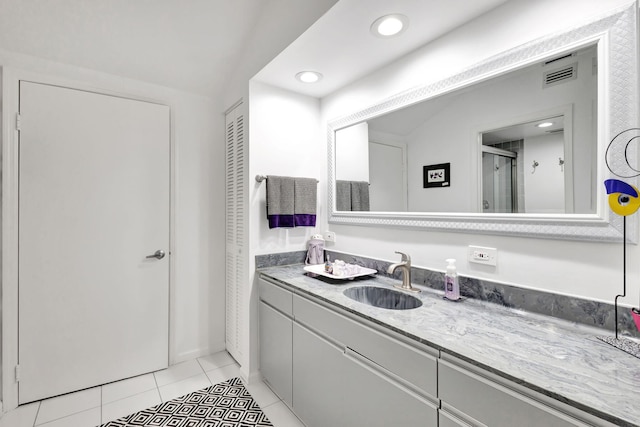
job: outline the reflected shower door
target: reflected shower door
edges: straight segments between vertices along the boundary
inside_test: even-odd
[[[516,154],[501,149],[504,153],[489,152],[485,151],[482,153],[483,189],[483,202],[482,211],[486,213],[518,213],[517,199],[517,189]]]

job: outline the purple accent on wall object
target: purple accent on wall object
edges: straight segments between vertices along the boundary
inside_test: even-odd
[[[631,313],[637,329],[640,331],[640,310],[639,310],[636,308],[632,308]]]
[[[617,193],[621,193],[635,197],[639,196],[637,192],[633,186],[625,182],[619,180],[613,179],[608,179],[604,181],[607,194]]]

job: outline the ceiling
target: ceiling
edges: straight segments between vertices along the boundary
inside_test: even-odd
[[[519,124],[488,132],[482,134],[482,140],[484,145],[494,145],[499,143],[539,137],[551,134],[561,134],[564,130],[564,115],[540,118],[537,120]],[[551,123],[549,127],[539,128],[536,125],[544,121]]]
[[[257,71],[323,14],[337,0],[0,0],[0,49],[28,55],[213,97],[221,95],[233,73],[245,62],[257,67],[253,72]],[[268,55],[264,60],[260,55]]]
[[[507,0],[339,0],[257,0],[0,0],[0,49],[99,71],[213,97],[223,94],[232,75],[244,64],[251,64],[257,71],[293,40],[292,44],[259,74],[260,79],[271,84],[315,96],[323,96],[357,79],[497,6]],[[410,18],[410,27],[401,37],[390,39],[375,38],[368,31],[373,20],[387,13],[403,13]],[[303,86],[292,77],[302,69],[316,69],[325,75],[319,84]],[[321,16],[323,17],[296,40],[297,36]]]
[[[257,74],[256,78],[265,83],[310,96],[323,97],[387,64],[440,37],[457,27],[476,18],[508,0],[341,0],[271,62]],[[405,14],[409,19],[409,28],[397,37],[385,39],[371,35],[370,26],[379,17],[396,13]],[[323,74],[323,78],[316,84],[304,84],[294,78],[296,73],[304,70],[314,70]]]

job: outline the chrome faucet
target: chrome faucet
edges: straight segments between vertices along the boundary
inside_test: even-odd
[[[400,263],[391,264],[386,271],[390,274],[394,274],[395,270],[399,267],[402,272],[402,277],[403,281],[402,285],[394,285],[396,288],[408,291],[415,292],[420,292],[420,289],[412,287],[411,282],[411,259],[408,255],[401,252],[395,251],[396,254],[400,254],[402,257]]]

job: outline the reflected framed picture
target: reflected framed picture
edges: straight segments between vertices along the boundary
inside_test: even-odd
[[[444,187],[450,186],[450,163],[443,163],[441,164],[427,165],[423,166],[423,188]]]

